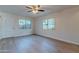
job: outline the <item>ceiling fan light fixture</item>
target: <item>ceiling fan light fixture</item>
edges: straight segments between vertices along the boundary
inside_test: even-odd
[[[32,7],[32,11],[34,14],[38,13],[39,8],[38,5],[33,5]]]
[[[39,10],[38,4],[36,7],[37,10]]]
[[[38,13],[38,10],[34,10],[32,11],[34,14]]]
[[[28,11],[29,12],[33,12],[31,13],[37,14],[39,12],[44,12],[44,10],[40,9],[40,5],[31,5],[30,7],[28,6],[25,7],[32,10]]]

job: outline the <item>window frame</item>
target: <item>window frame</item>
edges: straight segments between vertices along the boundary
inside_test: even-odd
[[[31,29],[32,27],[32,21],[29,19],[19,19],[18,23],[19,21],[19,28],[22,29]],[[20,23],[21,20],[24,20],[25,21],[23,25],[21,24]],[[30,24],[27,24],[27,20],[28,22],[29,20]],[[28,25],[30,26],[28,27],[27,25]]]
[[[43,25],[43,30],[55,30],[56,26],[56,19],[54,18],[49,18],[42,21],[45,22],[47,19],[47,26],[46,24],[47,29],[44,29],[44,23]],[[54,24],[50,24],[55,26],[54,27],[54,28],[49,29],[49,28],[48,24],[49,26],[48,20],[50,19],[54,20]]]

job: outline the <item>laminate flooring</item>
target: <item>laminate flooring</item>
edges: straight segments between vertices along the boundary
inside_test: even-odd
[[[79,46],[77,45],[72,44],[68,43],[67,43],[53,39],[48,38],[36,35],[30,35],[28,36],[15,37],[9,38],[5,38],[0,40],[0,53],[79,53]]]

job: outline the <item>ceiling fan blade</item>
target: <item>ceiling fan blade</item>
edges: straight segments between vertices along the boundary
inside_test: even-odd
[[[33,8],[26,6],[25,5],[26,8],[31,9]]]
[[[28,12],[32,12],[31,9],[30,11],[26,11]]]
[[[37,10],[43,12],[46,10]]]

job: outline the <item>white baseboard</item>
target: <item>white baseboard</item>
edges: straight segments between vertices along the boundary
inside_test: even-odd
[[[38,34],[36,35],[38,35],[47,37],[56,39],[57,40],[63,41],[64,42],[71,43],[77,45],[79,45],[79,43],[77,42],[67,40],[57,37],[50,37],[46,35]]]
[[[19,35],[11,36],[2,36],[1,35],[0,40],[4,38],[15,37],[23,36],[32,35],[32,33],[28,33],[30,34]]]
[[[55,39],[62,41],[69,43],[70,43],[74,44],[79,45],[79,43],[77,42],[67,40],[56,37],[52,37]]]
[[[67,40],[57,37],[51,37],[43,35],[37,34],[38,35],[47,37],[56,39],[57,40],[64,41],[65,42],[74,44],[79,45],[79,43],[77,42]],[[7,37],[3,36],[5,37],[0,37],[0,39],[7,38],[9,37]],[[16,37],[18,36],[20,35],[16,35]],[[32,35],[30,34],[29,34],[27,35]],[[14,35],[13,37],[15,37]]]

